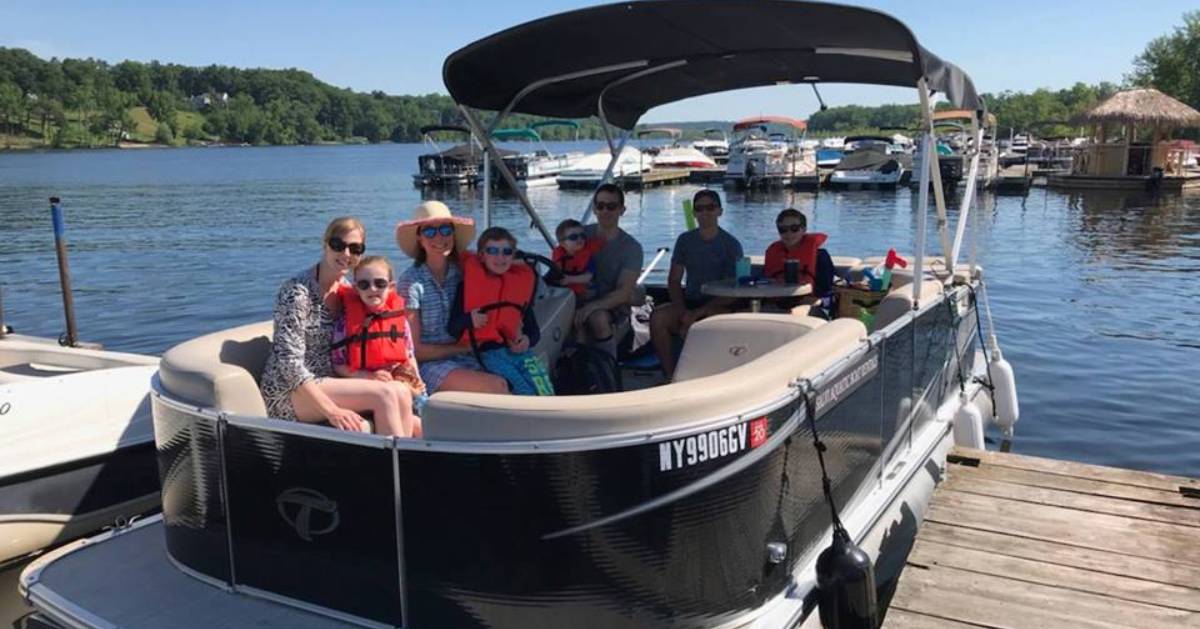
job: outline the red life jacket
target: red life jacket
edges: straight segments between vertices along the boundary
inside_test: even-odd
[[[786,260],[797,260],[800,264],[800,270],[799,277],[801,282],[812,282],[816,272],[818,250],[828,237],[826,234],[817,232],[804,233],[799,243],[793,248],[787,249],[781,240],[771,244],[766,251],[764,262],[764,275],[771,278],[783,277]]]
[[[603,248],[605,243],[603,239],[597,238],[589,238],[581,249],[574,254],[568,254],[562,245],[556,246],[552,251],[551,260],[555,262],[566,275],[575,275],[587,272],[593,254]],[[587,284],[572,284],[568,286],[577,294],[581,296],[585,293],[587,288]]]
[[[521,335],[524,311],[532,301],[536,278],[533,270],[522,262],[515,261],[507,272],[498,276],[489,272],[477,254],[467,254],[462,257],[463,277],[463,308],[466,313],[479,309],[488,316],[487,324],[481,328],[472,328],[469,321],[462,342],[471,342],[472,336],[476,345],[488,342],[506,343]]]
[[[345,346],[347,350],[348,366],[354,370],[377,371],[408,360],[407,323],[404,310],[404,301],[394,289],[387,298],[381,311],[370,312],[357,293],[351,290],[343,294],[343,307],[347,336],[334,345],[334,349]]]

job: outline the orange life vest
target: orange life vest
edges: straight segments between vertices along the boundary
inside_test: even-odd
[[[472,336],[476,345],[488,342],[505,343],[521,335],[524,312],[532,300],[536,278],[533,270],[522,262],[515,261],[507,272],[498,276],[489,272],[477,254],[467,254],[462,257],[463,277],[463,308],[466,314],[478,309],[487,315],[488,319],[484,327],[472,329],[470,321],[462,342],[471,342]]]
[[[818,252],[821,246],[828,238],[826,234],[817,232],[810,232],[804,234],[797,246],[791,249],[786,248],[782,241],[777,241],[768,248],[764,261],[764,275],[772,278],[781,277],[784,273],[786,260],[796,260],[800,263],[799,278],[801,282],[811,282],[815,278]]]
[[[346,347],[348,366],[354,370],[375,371],[408,361],[408,339],[403,299],[393,290],[389,295],[382,310],[374,313],[369,311],[356,292],[347,290],[343,297],[343,308],[347,335],[333,348]]]
[[[551,260],[558,265],[565,275],[575,275],[587,272],[593,254],[603,248],[605,241],[599,238],[590,238],[581,249],[574,254],[568,254],[562,245],[556,246],[552,251]],[[587,284],[571,284],[570,287],[576,294],[582,296],[587,290]]]

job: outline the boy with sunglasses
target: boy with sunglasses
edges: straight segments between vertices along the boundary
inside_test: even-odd
[[[331,361],[335,373],[340,377],[369,378],[405,387],[409,394],[409,405],[400,409],[406,436],[420,436],[420,420],[414,415],[427,399],[426,388],[419,374],[403,300],[395,288],[393,267],[384,256],[367,256],[354,266],[352,286],[341,286],[337,292],[342,305],[342,315],[334,325]]]
[[[812,283],[813,287],[812,295],[816,297],[824,297],[831,291],[835,272],[831,257],[826,250],[821,247],[827,239],[827,235],[823,233],[807,233],[807,218],[799,211],[791,207],[780,212],[776,219],[776,225],[780,239],[769,245],[765,253],[763,275],[774,280],[783,281],[785,277],[785,266],[787,261],[794,260],[798,262],[799,268],[798,283]]]
[[[462,256],[463,280],[452,307],[448,331],[470,345],[480,365],[487,371],[505,379],[513,393],[519,395],[554,395],[553,385],[546,368],[530,350],[540,339],[540,330],[531,307],[536,289],[536,275],[531,267],[515,260],[517,239],[505,228],[490,227],[479,236],[476,253],[467,253]]]
[[[576,295],[576,308],[582,306],[595,292],[591,284],[596,270],[592,255],[604,246],[604,241],[597,238],[588,238],[581,223],[574,219],[566,219],[557,226],[556,234],[559,244],[552,250],[551,260],[559,266],[563,273],[562,285],[570,288]]]

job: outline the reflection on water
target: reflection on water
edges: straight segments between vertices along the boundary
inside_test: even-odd
[[[201,333],[269,317],[274,291],[283,278],[316,261],[322,227],[334,215],[354,214],[368,225],[368,249],[403,262],[391,236],[394,226],[422,197],[410,181],[419,145],[110,151],[0,155],[1,263],[6,270],[4,302],[8,322],[24,332],[57,336],[63,328],[46,198],[56,193],[65,199],[79,326],[83,337],[125,351],[156,352]],[[1192,283],[1200,270],[1200,196],[1155,198],[1141,193],[1092,192],[1071,194],[1035,189],[1027,197],[982,195],[977,203],[978,243],[969,229],[962,248],[966,259],[976,244],[986,275],[1002,346],[1016,370],[1023,411],[1014,451],[1200,476],[1200,440],[1194,427],[1192,387],[1200,377],[1200,301]],[[866,256],[913,249],[915,194],[904,190],[837,192],[754,191],[725,193],[724,227],[742,239],[748,253],[761,253],[775,237],[773,221],[778,210],[792,205],[808,214],[812,228],[829,234],[832,254]],[[649,258],[657,247],[670,246],[685,226],[682,204],[700,186],[686,185],[629,193],[623,227],[641,239]],[[528,191],[551,232],[561,219],[581,216],[590,194],[547,187]],[[546,249],[512,194],[494,194],[493,220],[515,231],[526,248]],[[481,216],[481,191],[463,190],[439,193],[457,212]],[[933,212],[928,216],[927,252],[941,250]],[[959,199],[949,198],[951,225],[957,219]]]

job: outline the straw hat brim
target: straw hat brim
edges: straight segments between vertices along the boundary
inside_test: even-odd
[[[450,216],[440,216],[399,222],[395,229],[395,235],[398,246],[404,254],[411,258],[415,258],[420,246],[417,234],[419,228],[425,225],[450,223],[455,225],[455,250],[459,253],[467,251],[474,245],[475,233],[474,221],[470,218]]]

